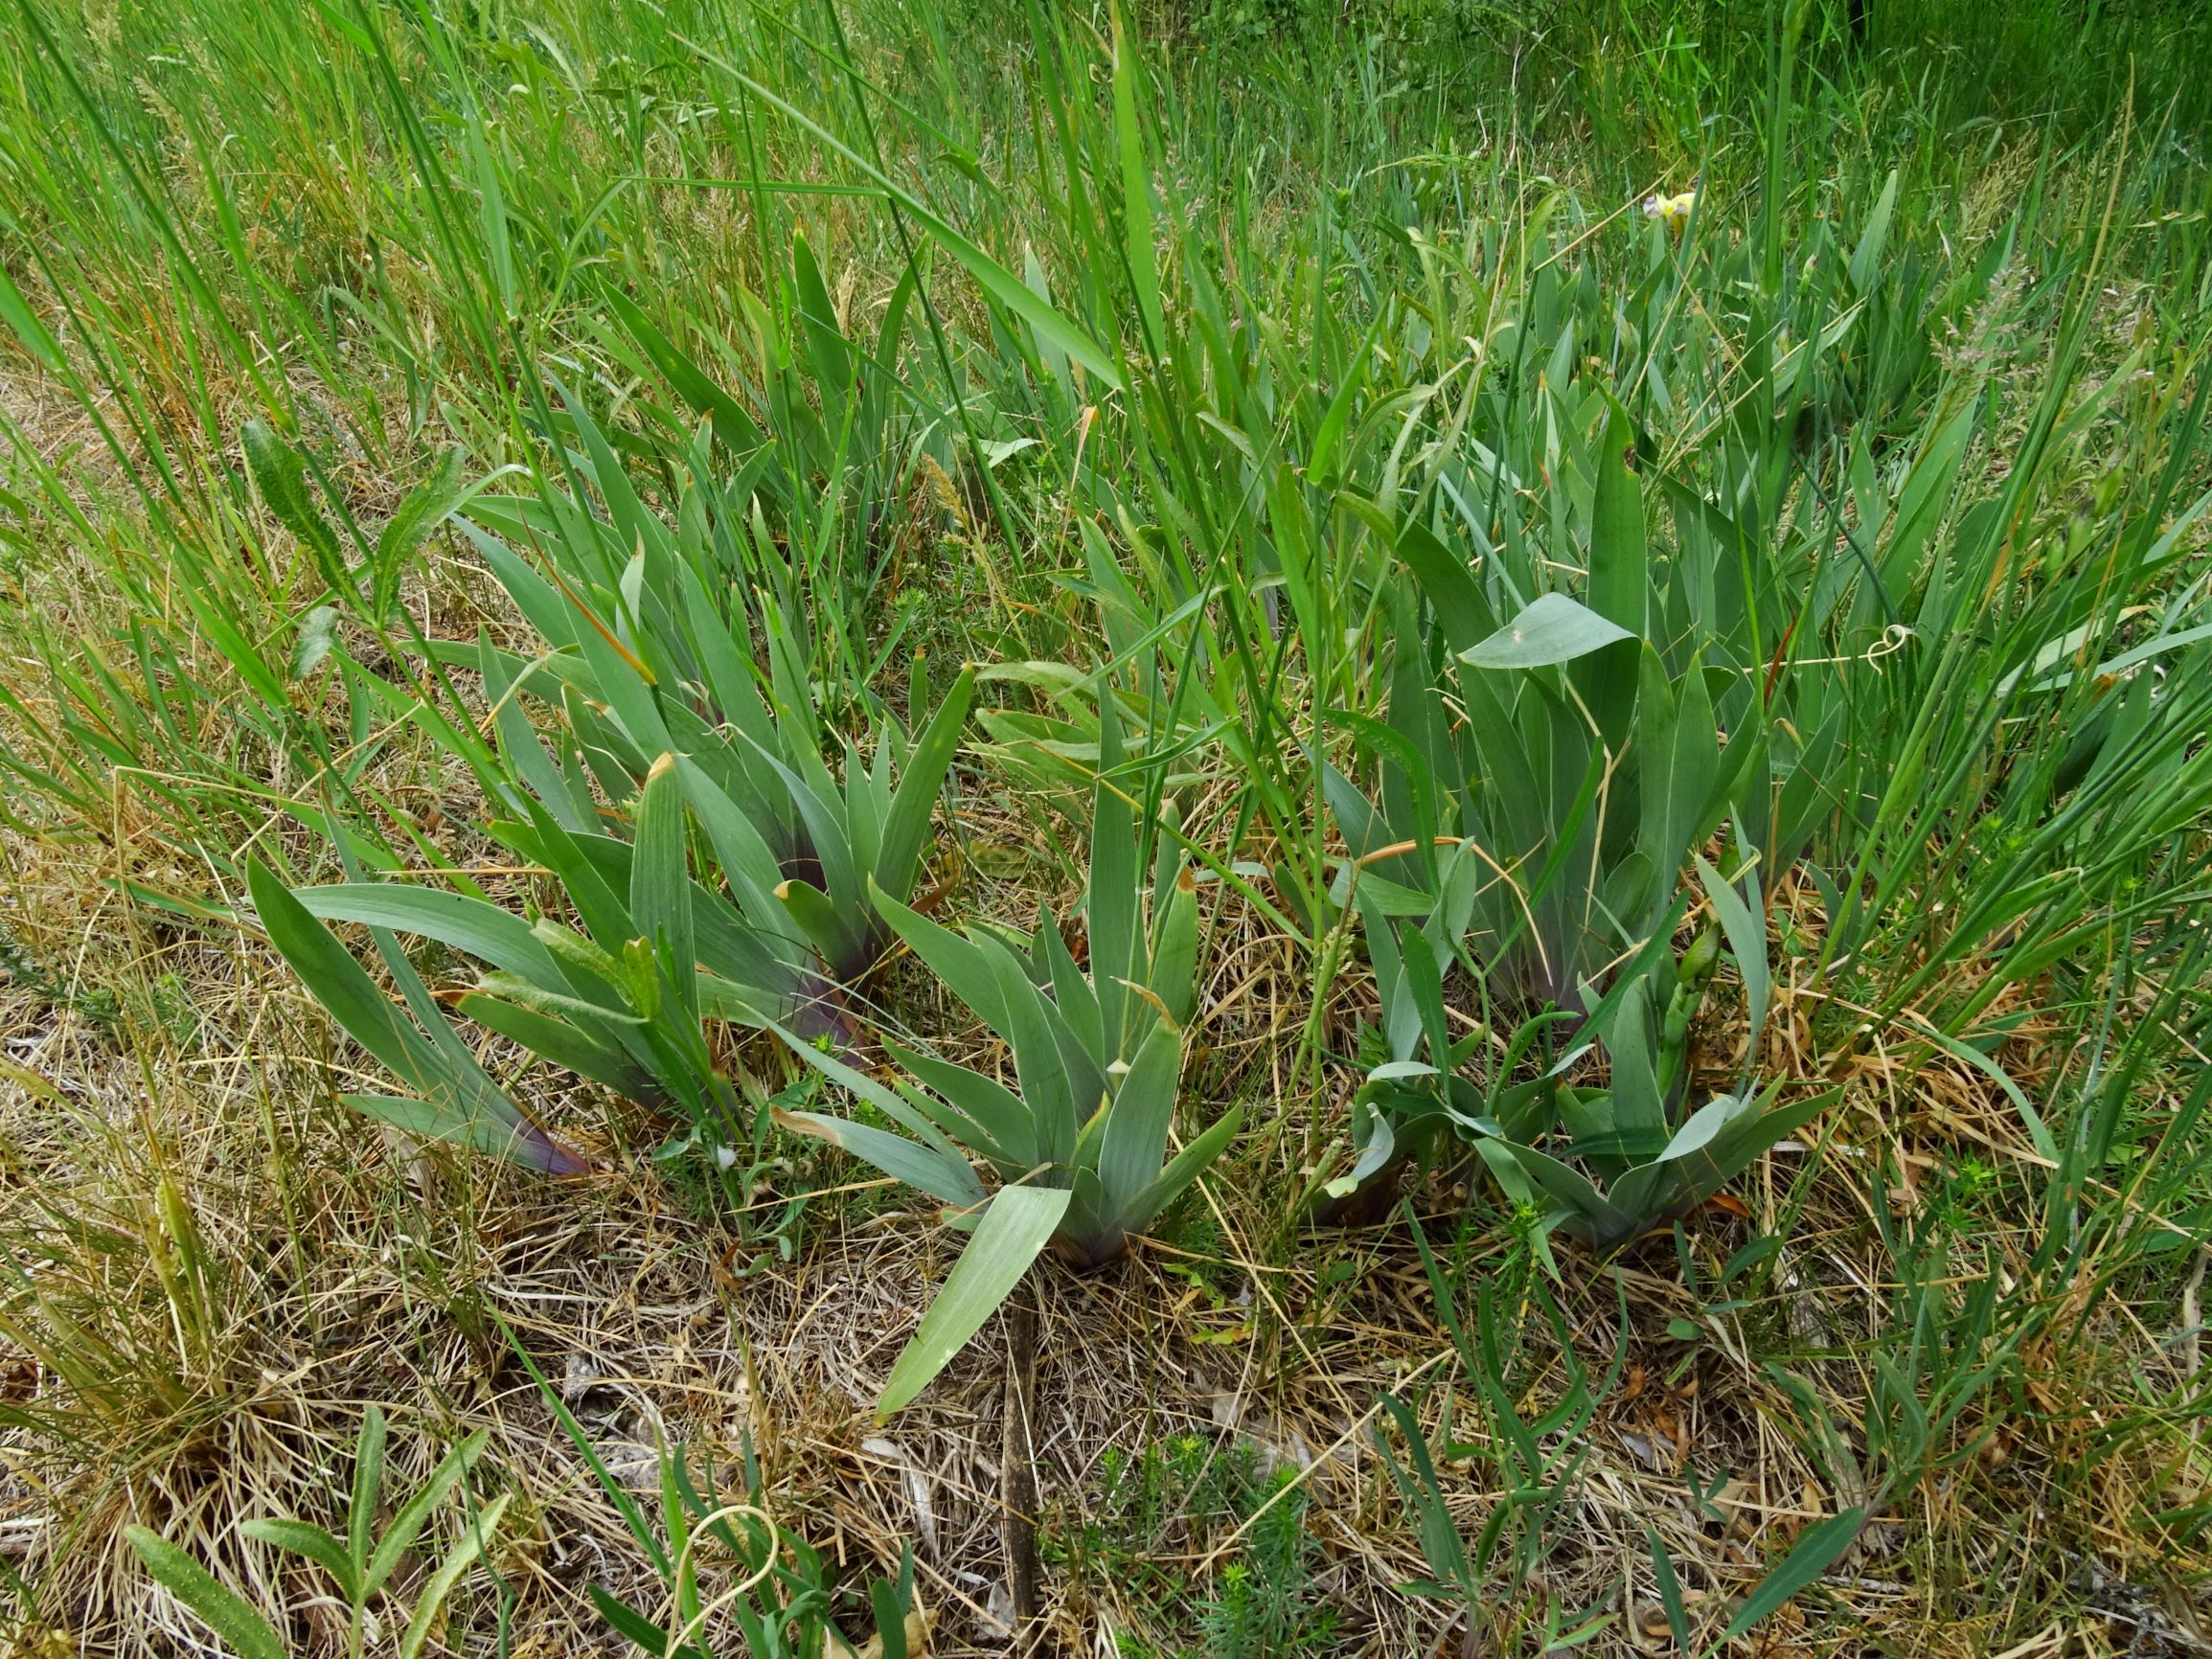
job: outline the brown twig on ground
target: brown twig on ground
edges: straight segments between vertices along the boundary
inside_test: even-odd
[[[1038,1318],[1032,1291],[1019,1285],[1005,1307],[1008,1353],[1002,1444],[1003,1531],[1012,1615],[1016,1642],[1039,1609],[1039,1575],[1036,1535],[1037,1490],[1032,1440]]]

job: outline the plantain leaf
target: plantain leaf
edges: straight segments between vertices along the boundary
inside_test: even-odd
[[[386,618],[396,601],[400,574],[423,541],[466,500],[468,492],[461,484],[461,452],[451,447],[445,451],[434,473],[410,491],[379,534],[374,557],[372,618]]]
[[[361,597],[347,568],[336,534],[317,507],[308,487],[305,460],[297,450],[276,436],[266,423],[257,419],[244,421],[240,436],[247,466],[267,509],[308,551],[328,588],[356,605]]]
[[[376,1595],[429,1519],[429,1512],[469,1471],[469,1466],[483,1454],[491,1431],[480,1428],[446,1453],[402,1507],[379,1540],[363,1579],[364,1595]]]
[[[462,1534],[422,1588],[412,1619],[399,1646],[399,1659],[417,1659],[428,1638],[439,1612],[460,1577],[474,1563],[490,1539],[513,1494],[501,1493],[467,1518]]]
[[[367,1409],[356,1443],[356,1462],[348,1512],[348,1551],[357,1578],[366,1572],[372,1552],[371,1535],[379,1504],[385,1465],[386,1420],[380,1407],[372,1403]]]
[[[195,1559],[144,1527],[125,1527],[125,1536],[150,1573],[204,1623],[241,1659],[288,1659],[285,1646],[264,1619],[232,1590],[218,1582]]]
[[[239,1531],[249,1537],[265,1542],[320,1564],[331,1573],[348,1602],[357,1602],[364,1599],[357,1582],[356,1568],[338,1540],[324,1529],[297,1519],[253,1518],[239,1523]]]

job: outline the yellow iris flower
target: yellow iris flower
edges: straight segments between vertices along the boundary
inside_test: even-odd
[[[1662,220],[1671,230],[1677,230],[1688,221],[1696,203],[1697,192],[1693,189],[1672,196],[1650,195],[1642,203],[1646,218]]]

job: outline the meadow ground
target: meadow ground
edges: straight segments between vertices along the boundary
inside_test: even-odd
[[[0,31],[0,1653],[932,1654],[2190,1654],[2212,1648],[2202,1359],[2212,754],[2209,16],[2146,0],[1719,4],[855,5],[15,0]]]

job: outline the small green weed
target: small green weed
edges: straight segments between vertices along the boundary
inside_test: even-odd
[[[1094,1586],[1111,1584],[1122,1606],[1138,1614],[1146,1629],[1120,1632],[1120,1652],[1129,1659],[1277,1659],[1330,1650],[1339,1620],[1319,1581],[1321,1548],[1309,1527],[1310,1498],[1292,1467],[1265,1468],[1260,1451],[1246,1441],[1223,1443],[1186,1432],[1150,1445],[1133,1457],[1116,1448],[1103,1457],[1093,1501],[1080,1526],[1060,1539],[1060,1557],[1082,1581]],[[1236,1535],[1209,1584],[1192,1583],[1186,1568]]]
[[[113,991],[103,987],[84,987],[57,976],[38,961],[5,926],[0,926],[0,979],[25,989],[54,1008],[77,1014],[103,1032],[113,1033],[121,1017],[121,1003]]]

